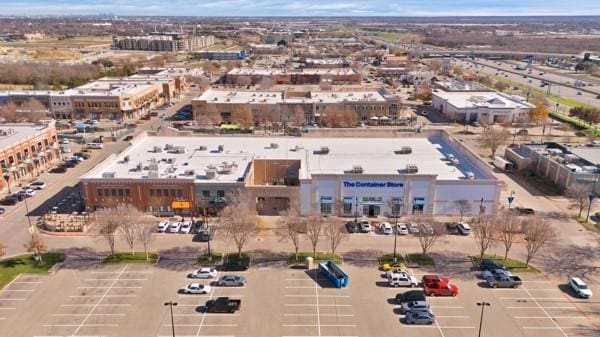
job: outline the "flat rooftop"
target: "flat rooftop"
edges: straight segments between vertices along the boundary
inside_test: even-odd
[[[314,75],[354,75],[358,73],[352,68],[335,68],[331,69],[307,68],[300,70],[287,70],[283,69],[263,68],[252,68],[246,67],[244,68],[235,68],[228,72],[227,75],[257,75],[266,76],[289,75],[303,74]]]
[[[301,96],[287,95],[285,91],[246,91],[224,90],[210,89],[194,100],[205,101],[209,103],[235,103],[240,104],[244,103],[253,104],[269,104],[292,103],[328,103],[351,102],[386,102],[385,98],[378,90],[348,91],[312,91],[305,95]]]
[[[49,126],[45,125],[22,124],[0,124],[0,150],[11,146],[19,143],[23,141],[28,138],[33,137],[44,130]]]
[[[475,179],[492,179],[489,175],[481,171],[460,152],[440,137],[426,138],[327,138],[249,137],[175,137],[145,136],[116,157],[110,158],[83,176],[82,179],[148,179],[150,167],[156,168],[158,178],[194,180],[199,183],[231,183],[245,181],[253,159],[299,160],[301,162],[299,175],[301,179],[310,179],[313,175],[324,174],[342,175],[357,165],[363,167],[363,175],[400,175],[409,163],[418,166],[418,174],[435,175],[442,180],[453,180],[466,179],[468,172],[473,172]],[[215,179],[206,179],[206,172],[212,165],[218,172]],[[395,154],[403,146],[411,146],[412,154]],[[460,163],[455,166],[446,159],[451,153]],[[328,147],[329,154],[317,154],[322,147]],[[224,148],[219,151],[220,144]]]
[[[445,100],[450,104],[458,108],[474,108],[485,107],[495,109],[533,108],[534,106],[521,97],[516,95],[510,96],[495,92],[484,91],[480,92],[466,91],[450,91],[438,90],[433,92],[433,95],[437,96]]]

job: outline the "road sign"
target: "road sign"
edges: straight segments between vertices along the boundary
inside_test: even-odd
[[[172,209],[189,209],[191,205],[192,204],[188,201],[177,200],[172,202]]]
[[[513,196],[509,196],[508,199],[509,206],[511,205],[514,200],[514,197]]]

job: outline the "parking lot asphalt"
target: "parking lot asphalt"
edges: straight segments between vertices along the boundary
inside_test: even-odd
[[[171,336],[170,308],[163,303],[170,301],[178,302],[173,309],[176,336],[217,336],[280,337],[295,336],[365,336],[468,337],[477,336],[481,310],[475,303],[483,301],[491,303],[485,310],[481,336],[566,337],[580,337],[599,336],[600,301],[575,299],[565,286],[538,274],[521,274],[525,284],[519,289],[491,289],[484,286],[474,270],[451,276],[451,282],[458,285],[460,291],[457,297],[429,297],[428,301],[437,319],[435,324],[427,326],[406,325],[395,301],[395,295],[408,289],[388,287],[383,274],[375,265],[346,263],[341,267],[350,277],[349,287],[337,289],[315,270],[297,269],[279,265],[255,266],[245,272],[219,272],[217,278],[227,274],[240,274],[247,278],[248,284],[242,287],[214,287],[205,295],[178,295],[177,290],[189,283],[214,284],[214,280],[190,280],[185,275],[194,268],[180,267],[172,268],[168,265],[106,265],[92,264],[75,268],[65,267],[53,275],[23,275],[0,293],[0,336],[29,337],[92,336],[145,336],[154,337]],[[203,306],[206,301],[221,296],[242,299],[241,309],[233,314],[206,313]],[[432,271],[413,269],[417,278]],[[459,268],[469,269],[465,261]]]

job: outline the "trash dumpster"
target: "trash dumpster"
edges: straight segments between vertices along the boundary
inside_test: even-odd
[[[324,275],[338,288],[342,288],[347,286],[349,281],[348,275],[343,272],[334,262],[328,260],[323,262],[319,263],[319,271]]]

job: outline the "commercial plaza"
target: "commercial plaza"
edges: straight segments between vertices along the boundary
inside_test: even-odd
[[[250,208],[255,209],[259,215],[275,215],[289,207],[290,201],[298,201],[301,213],[306,214],[316,211],[344,216],[429,215],[457,215],[456,200],[468,200],[474,212],[493,213],[497,207],[500,193],[499,183],[492,175],[488,166],[465,148],[442,131],[431,131],[420,135],[394,138],[234,137],[152,136],[141,134],[132,141],[132,146],[118,155],[112,155],[81,178],[87,207],[91,210],[128,203],[148,212],[159,215],[170,215],[177,212],[172,207],[174,201],[189,201],[191,207],[180,212],[200,214],[206,207],[214,211],[225,204],[227,193],[237,189],[247,194]]]

